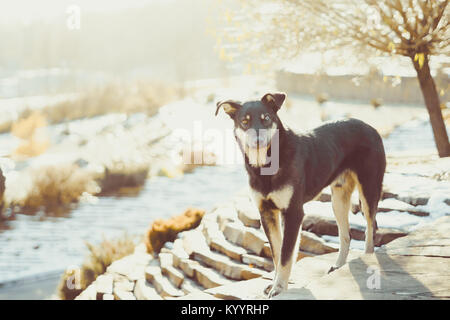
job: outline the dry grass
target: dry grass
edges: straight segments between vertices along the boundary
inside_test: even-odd
[[[137,82],[136,84],[130,85],[111,83],[102,87],[93,88],[81,94],[79,98],[65,101],[49,106],[44,107],[40,111],[50,124],[60,123],[66,121],[92,117],[110,113],[123,113],[130,114],[138,112],[142,112],[151,116],[155,114],[161,106],[178,98],[182,98],[185,94],[184,89],[171,85],[160,83]],[[0,123],[0,133],[7,132],[13,129],[13,123],[8,122]],[[31,110],[25,110],[19,115],[19,121],[30,116]]]
[[[120,259],[133,253],[135,246],[134,238],[126,234],[125,233],[122,237],[111,240],[105,239],[97,246],[87,243],[86,244],[89,250],[89,255],[83,264],[79,273],[80,278],[79,281],[80,287],[72,289],[67,286],[75,276],[75,270],[68,270],[62,275],[60,283],[58,287],[58,295],[63,300],[73,300],[85,289],[100,275],[106,272],[107,267],[115,261]]]
[[[45,152],[49,146],[49,140],[45,133],[40,135],[38,129],[47,127],[47,122],[45,116],[39,111],[33,111],[28,115],[12,124],[11,134],[23,140],[13,154],[13,158],[18,159],[36,156]]]
[[[33,170],[31,173],[33,183],[33,187],[20,205],[26,210],[35,211],[44,208],[46,212],[50,212],[55,209],[67,206],[72,203],[78,201],[82,194],[86,192],[93,194],[98,193],[99,189],[91,174],[75,165],[63,165],[61,166],[49,166]]]
[[[205,213],[205,210],[193,209],[188,209],[181,215],[165,220],[161,219],[155,220],[147,232],[145,239],[146,246],[149,253],[158,254],[165,243],[170,242],[175,240],[178,233],[195,228],[199,225]]]
[[[37,129],[46,126],[47,122],[45,116],[44,117],[40,111],[34,111],[27,116],[19,120],[12,124],[11,133],[15,136],[22,139],[27,140],[31,139],[35,134]]]

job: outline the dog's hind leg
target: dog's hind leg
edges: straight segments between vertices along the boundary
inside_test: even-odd
[[[379,192],[371,192],[368,187],[364,187],[360,184],[358,184],[359,195],[361,204],[361,209],[367,222],[365,237],[365,253],[374,253],[374,242],[376,222],[375,218],[377,210],[378,202],[381,191]],[[375,186],[369,186],[373,188]]]
[[[350,237],[348,215],[351,203],[351,195],[355,186],[355,176],[353,172],[346,171],[337,178],[331,185],[332,197],[332,205],[334,214],[337,222],[340,242],[339,254],[335,266],[330,268],[329,272],[331,272],[345,264],[348,256],[350,244]]]

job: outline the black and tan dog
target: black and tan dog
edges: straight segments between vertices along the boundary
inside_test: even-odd
[[[253,192],[254,199],[259,208],[262,224],[270,243],[275,269],[274,283],[266,288],[265,293],[271,298],[287,288],[288,281],[299,244],[299,232],[304,215],[303,204],[316,198],[326,186],[331,185],[333,210],[337,221],[340,241],[339,255],[335,265],[331,267],[330,272],[344,265],[348,256],[350,240],[348,214],[350,207],[350,198],[355,186],[358,187],[362,211],[367,221],[365,248],[365,253],[372,253],[374,249],[373,240],[376,223],[375,216],[381,193],[386,161],[382,139],[375,129],[360,120],[351,119],[327,123],[309,132],[299,135],[284,127],[277,114],[286,97],[284,93],[268,93],[258,101],[241,102],[230,100],[217,103],[216,116],[221,106],[234,121],[235,125],[234,130],[236,139],[243,153],[250,186]]]

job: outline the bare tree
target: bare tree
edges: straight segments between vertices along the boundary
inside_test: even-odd
[[[439,95],[430,71],[429,61],[430,55],[449,54],[450,34],[449,22],[450,18],[448,0],[337,0],[333,1],[323,0],[268,0],[264,1],[246,0],[243,11],[234,11],[236,23],[225,30],[224,39],[232,39],[228,43],[228,50],[239,54],[243,52],[258,55],[269,61],[281,56],[294,57],[306,49],[323,51],[350,48],[363,58],[371,53],[406,56],[410,59],[415,69],[430,119],[438,152],[441,157],[450,156],[450,145],[440,106]]]

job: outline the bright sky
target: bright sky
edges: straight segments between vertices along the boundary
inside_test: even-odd
[[[103,11],[104,12],[117,10],[134,7],[140,7],[153,2],[166,2],[170,0],[0,0],[0,23],[4,23],[19,22],[28,23],[36,19],[46,19],[64,15],[68,7],[72,5],[77,5],[81,8],[81,12]]]

